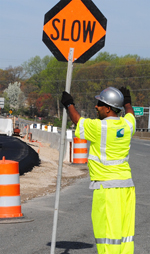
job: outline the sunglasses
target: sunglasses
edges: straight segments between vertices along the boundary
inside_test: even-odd
[[[106,106],[107,105],[103,102],[99,100],[98,99],[97,105],[98,107],[102,106]]]

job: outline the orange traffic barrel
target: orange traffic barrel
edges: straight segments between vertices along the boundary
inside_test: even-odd
[[[87,156],[88,157],[87,141],[87,140],[77,138],[76,136],[74,139],[73,157],[73,163],[82,164],[83,164],[88,162]]]
[[[18,217],[22,217],[23,215],[21,212],[21,206],[20,189],[19,170],[19,163],[15,161],[5,160],[5,158],[4,156],[2,160],[0,160],[0,218],[7,218]]]

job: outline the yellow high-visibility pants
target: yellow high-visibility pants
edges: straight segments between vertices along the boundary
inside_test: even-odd
[[[134,241],[133,241],[135,225],[135,187],[119,188],[112,188],[104,189],[101,184],[101,188],[94,190],[93,195],[92,212],[91,216],[92,216],[93,229],[97,247],[98,254],[134,254]]]

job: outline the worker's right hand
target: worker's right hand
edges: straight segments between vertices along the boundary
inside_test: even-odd
[[[124,97],[124,105],[123,103],[124,106],[129,103],[131,104],[131,99],[130,90],[125,87],[121,87],[119,90],[121,91]]]
[[[65,91],[63,91],[62,95],[61,102],[66,109],[68,109],[68,107],[70,104],[75,105],[73,99],[73,98],[70,94]]]

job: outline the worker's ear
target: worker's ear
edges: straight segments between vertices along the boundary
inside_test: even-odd
[[[111,111],[111,107],[107,107],[107,108],[106,112],[109,113]]]

